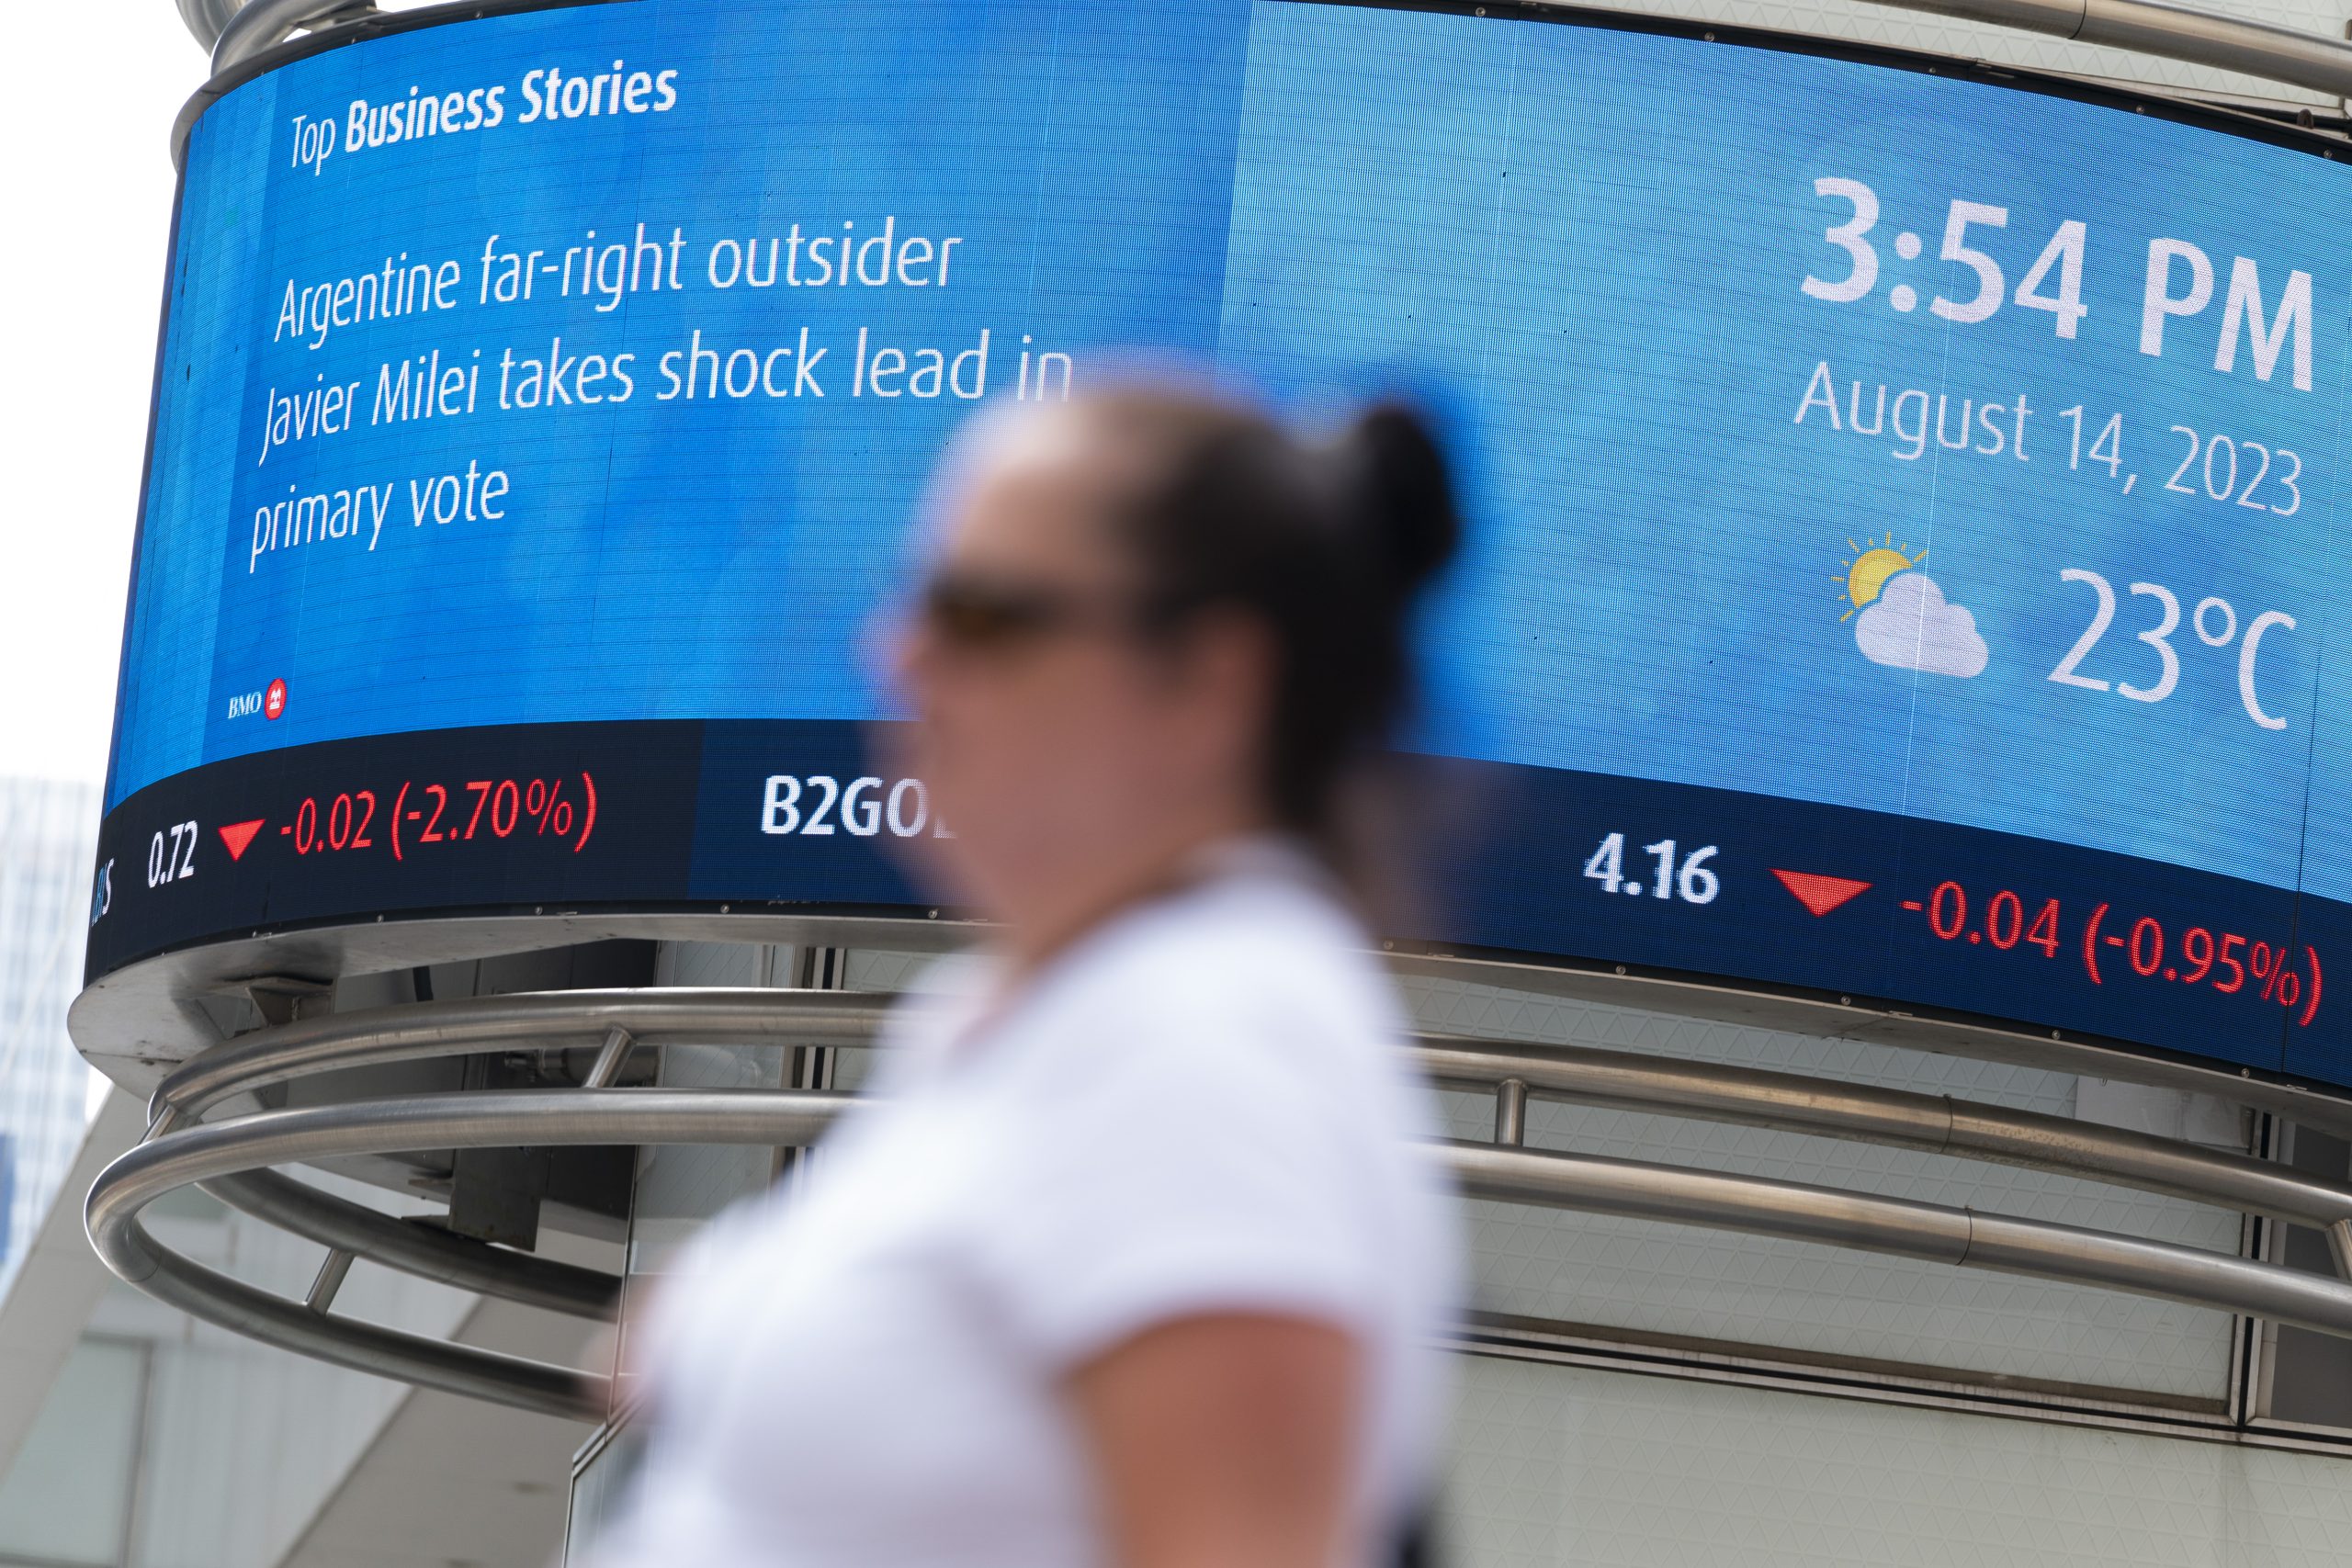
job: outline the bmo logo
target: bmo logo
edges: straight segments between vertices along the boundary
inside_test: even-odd
[[[288,699],[288,686],[283,679],[273,680],[266,690],[235,695],[229,700],[226,716],[231,720],[250,716],[257,713],[268,720],[275,720],[284,713]]]

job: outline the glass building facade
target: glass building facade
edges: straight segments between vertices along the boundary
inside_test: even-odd
[[[4,1295],[30,1236],[46,1213],[83,1135],[93,1097],[94,1073],[74,1050],[66,1027],[66,1013],[80,987],[83,941],[88,925],[99,791],[88,784],[23,778],[0,778],[0,1295]]]

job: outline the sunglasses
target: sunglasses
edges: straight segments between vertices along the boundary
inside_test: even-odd
[[[1114,636],[1138,635],[1156,628],[1165,618],[1166,610],[1123,596],[1091,594],[1059,587],[949,571],[932,579],[919,598],[917,613],[928,630],[944,644],[972,653],[1008,650],[1062,635],[1100,632]]]

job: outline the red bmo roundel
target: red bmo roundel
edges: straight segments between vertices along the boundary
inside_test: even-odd
[[[274,679],[266,689],[264,703],[265,718],[275,721],[285,710],[288,699],[288,687],[284,679]]]

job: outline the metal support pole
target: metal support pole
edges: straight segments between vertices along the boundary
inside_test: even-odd
[[[373,13],[373,0],[246,0],[228,16],[212,44],[211,68],[216,75],[243,62],[283,42],[298,29],[333,25]]]
[[[305,1297],[305,1304],[311,1312],[323,1315],[328,1313],[355,1260],[355,1254],[340,1249],[331,1249]]]
[[[1519,1146],[1524,1144],[1526,1105],[1528,1086],[1524,1080],[1514,1077],[1504,1078],[1497,1085],[1494,1141],[1498,1145]]]
[[[2352,1281],[2352,1219],[2338,1219],[2329,1225],[2324,1232],[2336,1271],[2340,1278]]]
[[[209,52],[237,8],[238,0],[176,0],[183,21],[198,43]]]
[[[2341,96],[2352,84],[2352,47],[2332,38],[2149,0],[1878,0],[1896,7],[1983,22],[2221,69]]]
[[[616,1082],[635,1043],[634,1038],[626,1029],[616,1026],[609,1031],[585,1079],[585,1087],[599,1089],[610,1088]]]

